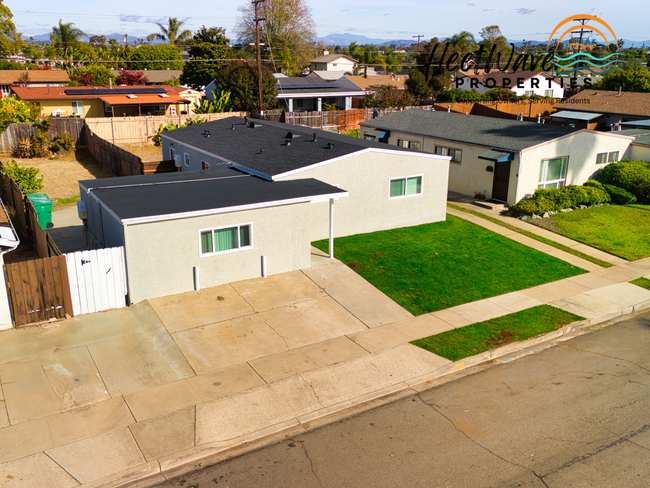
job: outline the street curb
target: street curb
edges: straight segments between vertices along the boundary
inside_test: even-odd
[[[365,395],[333,405],[238,438],[201,445],[86,484],[82,484],[79,488],[146,488],[189,473],[260,449],[297,435],[304,434],[335,422],[436,387],[465,375],[477,373],[490,366],[509,362],[541,351],[578,336],[613,324],[630,315],[634,315],[650,310],[650,299],[633,307],[629,307],[617,313],[609,314],[568,324],[557,330],[495,349],[450,363],[430,373],[398,383]]]

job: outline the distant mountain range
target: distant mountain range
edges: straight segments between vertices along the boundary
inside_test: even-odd
[[[43,42],[50,43],[50,33],[46,33],[48,34],[43,34],[34,36],[30,36],[22,35],[22,39],[29,42],[31,37],[35,42]],[[107,41],[111,39],[115,39],[118,43],[123,44],[125,34],[115,33],[111,33],[113,34],[106,35]],[[129,44],[135,43],[138,38],[143,38],[147,36],[142,36],[128,35],[128,40]],[[83,41],[87,42],[90,36],[96,35],[94,34],[87,35],[79,37]],[[151,42],[153,44],[162,43],[163,41],[155,40]]]

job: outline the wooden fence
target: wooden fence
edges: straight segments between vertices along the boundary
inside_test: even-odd
[[[544,100],[523,100],[519,102],[496,101],[492,102],[438,102],[434,104],[436,111],[447,111],[448,109],[452,112],[503,118],[512,118],[507,115],[518,116],[521,112],[525,118],[536,119],[538,113],[543,117],[548,116],[555,105],[563,101],[559,99],[546,99]]]
[[[229,117],[234,116],[242,117],[249,114],[246,112],[230,112],[226,113],[191,115],[123,117],[89,118],[85,119],[86,125],[93,133],[101,138],[114,144],[135,144],[150,143],[160,126],[166,126],[172,123],[178,126],[182,125],[189,119],[199,117],[206,121],[218,120]]]
[[[20,224],[22,235],[31,240],[38,255],[42,258],[57,256],[62,254],[58,247],[50,235],[42,228],[38,222],[38,216],[31,200],[22,192],[17,184],[9,177],[0,175],[0,186],[5,204],[13,209]]]
[[[72,315],[73,311],[65,256],[57,256],[53,257],[7,264],[4,267],[7,286],[16,327],[32,323],[46,321],[52,318],[65,318],[66,314]]]
[[[51,118],[51,126],[48,132],[48,140],[51,141],[56,136],[64,133],[70,135],[78,145],[85,145],[85,120],[80,118]],[[22,123],[18,124],[10,124],[4,131],[0,133],[0,153],[11,153],[20,139],[27,137],[33,137],[37,131],[36,125],[32,123]]]

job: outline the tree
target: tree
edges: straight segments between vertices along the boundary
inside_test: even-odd
[[[128,68],[142,70],[163,70],[170,69],[179,70],[183,69],[182,57],[180,48],[174,45],[168,44],[161,44],[157,45],[144,45],[132,50],[130,57],[131,63],[129,63]]]
[[[448,39],[449,44],[454,47],[457,52],[467,52],[471,51],[476,44],[476,41],[474,35],[468,31],[461,31]]]
[[[19,100],[13,97],[0,99],[0,132],[4,131],[7,126],[12,123],[18,123],[33,122],[40,113],[40,108],[36,105],[27,101]]]
[[[105,46],[107,43],[107,39],[105,35],[94,35],[89,38],[89,42],[91,46],[96,47],[101,46]]]
[[[431,90],[423,73],[415,67],[409,69],[409,78],[405,82],[406,88],[411,95],[418,100],[425,100],[431,98]]]
[[[382,85],[377,91],[372,94],[364,96],[364,97],[361,103],[362,108],[367,107],[372,108],[377,107],[377,108],[400,107],[412,106],[416,103],[414,97],[408,92],[404,90],[399,90],[395,87],[388,85]]]
[[[9,8],[3,5],[3,0],[0,0],[0,56],[7,56],[17,53],[25,43],[23,42],[20,34],[16,32],[15,26],[12,20],[13,16]]]
[[[157,39],[168,42],[170,45],[174,46],[178,43],[183,43],[191,37],[191,31],[187,30],[181,30],[185,22],[171,16],[168,20],[168,25],[166,26],[161,23],[157,23],[161,33],[153,33],[146,37],[150,41]]]
[[[142,71],[129,71],[121,70],[118,75],[117,79],[118,85],[126,85],[130,86],[139,85],[145,85],[149,81]]]
[[[108,67],[96,64],[98,65],[90,65],[86,67],[74,69],[69,71],[71,81],[69,83],[70,86],[109,86],[110,82],[116,83],[117,78]]]
[[[314,44],[313,40],[316,34],[315,24],[311,16],[311,10],[305,0],[267,0],[259,5],[259,16],[265,19],[260,26],[260,42],[266,44],[266,48],[271,50],[274,59],[280,62],[284,73],[291,75],[298,75],[308,64],[314,52]],[[242,7],[242,15],[238,20],[234,31],[238,37],[245,45],[256,41],[255,16],[255,9],[251,2]]]
[[[604,90],[617,90],[622,89],[623,91],[636,92],[650,92],[650,71],[640,66],[635,66],[626,70],[618,69],[604,75],[602,79],[591,86],[594,88]]]
[[[430,90],[435,94],[450,87],[451,81],[451,73],[445,68],[445,63],[449,58],[450,52],[443,59],[444,47],[439,42],[438,38],[434,37],[430,41],[421,44],[421,48],[416,57],[416,64],[418,68],[422,73]],[[442,61],[442,69],[439,68]]]
[[[214,79],[214,75],[221,63],[217,61],[196,61],[203,59],[210,60],[231,58],[233,54],[229,46],[229,39],[225,37],[225,29],[220,27],[215,27],[207,28],[203,25],[195,34],[189,42],[190,48],[189,50],[190,62],[185,63],[183,67],[183,72],[180,78],[181,83],[189,85],[196,89],[206,86]]]
[[[72,51],[79,43],[79,37],[85,34],[78,28],[74,27],[74,23],[63,23],[61,19],[58,26],[54,26],[50,37],[53,47],[57,50],[58,54],[67,59]]]
[[[251,64],[241,61],[235,61],[223,66],[217,71],[216,76],[217,83],[222,92],[230,92],[234,111],[259,111],[259,98],[257,64]],[[262,86],[263,102],[265,110],[277,106],[277,82],[270,68],[262,65]]]

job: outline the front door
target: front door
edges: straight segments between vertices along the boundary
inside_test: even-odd
[[[507,202],[511,161],[506,161],[504,162],[496,162],[495,165],[492,194],[492,199]]]

